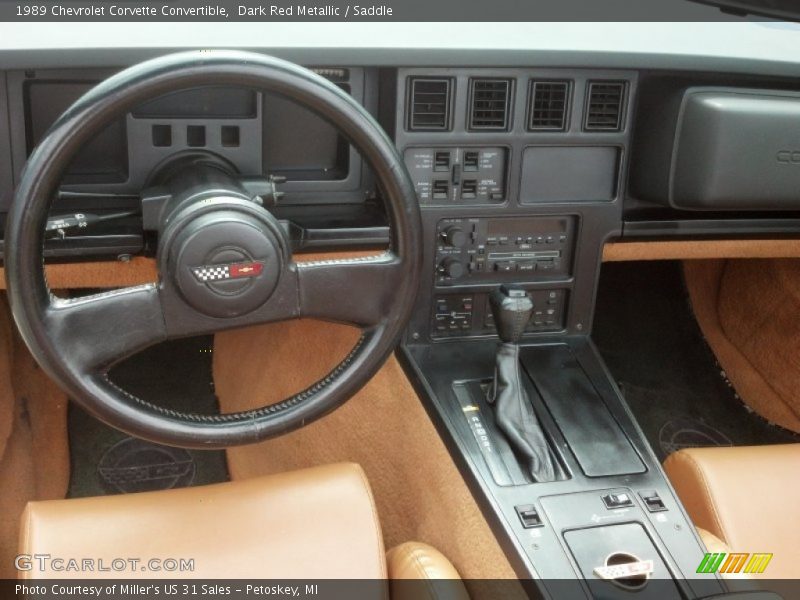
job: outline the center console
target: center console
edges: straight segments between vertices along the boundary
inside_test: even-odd
[[[486,396],[493,377],[496,340],[404,346],[403,356],[444,438],[473,488],[521,578],[537,579],[531,597],[574,598],[611,597],[624,590],[623,598],[703,598],[723,591],[715,576],[695,573],[705,553],[691,524],[591,341],[587,337],[553,337],[522,345],[520,355],[524,384],[559,469],[554,482],[532,482],[495,423],[495,416]],[[638,591],[599,577],[594,570],[609,566],[606,560],[618,554],[630,555],[621,565],[652,561],[649,583]],[[577,580],[575,589],[566,590],[568,580]]]
[[[706,551],[590,338],[596,286],[604,241],[620,232],[630,133],[630,109],[636,97],[636,73],[502,69],[400,69],[397,96],[406,100],[397,107],[395,135],[418,194],[425,235],[423,285],[400,355],[427,408],[522,580],[528,580],[531,597],[570,598],[705,598],[725,590],[717,576],[695,573]],[[533,303],[507,352],[514,353],[525,411],[533,410],[553,465],[546,480],[537,479],[508,435],[509,421],[501,422],[496,404],[498,329],[489,299],[501,285]]]

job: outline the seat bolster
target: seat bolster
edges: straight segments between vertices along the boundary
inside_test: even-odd
[[[115,558],[193,560],[191,570],[143,574],[130,568],[100,572],[61,571],[50,561],[42,571],[34,560],[34,569],[20,572],[21,578],[121,578],[144,577],[282,579],[386,579],[385,552],[373,497],[360,465],[344,463],[238,481],[165,491],[30,503],[24,514],[20,542],[20,555],[48,554],[53,558],[89,560],[109,566]]]
[[[754,577],[775,579],[800,578],[800,567],[797,562],[797,536],[800,529],[800,513],[794,507],[800,492],[800,443],[776,445],[688,448],[677,451],[668,457],[664,464],[665,471],[695,526],[706,530],[724,542],[733,553],[772,554],[767,569]]]
[[[695,449],[678,451],[668,456],[663,466],[669,479],[696,527],[712,534],[717,538],[727,542],[728,538],[716,508],[716,501],[701,464],[695,457]]]
[[[458,572],[449,560],[437,550],[429,545],[417,542],[406,542],[391,549],[387,554],[387,565],[389,574],[392,600],[409,600],[413,599],[432,600],[469,600],[469,596]]]

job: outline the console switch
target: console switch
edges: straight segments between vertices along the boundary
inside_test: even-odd
[[[615,509],[633,506],[633,502],[629,494],[622,492],[617,493],[611,493],[602,497],[603,502],[608,509]]]
[[[639,494],[649,512],[659,512],[668,510],[663,501],[655,490],[640,491]]]
[[[538,527],[542,527],[543,523],[534,505],[522,505],[514,507],[524,528],[528,529]]]

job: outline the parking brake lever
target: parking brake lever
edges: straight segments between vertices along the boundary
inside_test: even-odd
[[[521,378],[519,355],[519,343],[534,309],[533,302],[525,290],[516,286],[504,285],[490,293],[490,305],[501,342],[497,351],[494,381],[489,393],[488,402],[494,406],[496,423],[516,453],[523,461],[534,481],[543,482],[555,480],[555,470],[550,449]]]

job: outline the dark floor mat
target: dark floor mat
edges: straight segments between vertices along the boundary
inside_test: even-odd
[[[224,451],[189,451],[157,445],[131,438],[93,418],[72,402],[69,413],[69,428],[72,468],[69,497],[78,497],[165,489],[225,481],[228,477]],[[212,337],[202,337],[168,342],[151,348],[118,365],[111,373],[112,380],[126,390],[154,404],[186,412],[212,414],[219,410],[213,388],[211,364]]]
[[[593,338],[613,375],[620,384],[626,399],[645,434],[660,459],[680,447],[719,445],[752,445],[800,441],[800,436],[769,423],[748,409],[738,398],[724,377],[691,312],[679,262],[608,263],[602,267]]]

